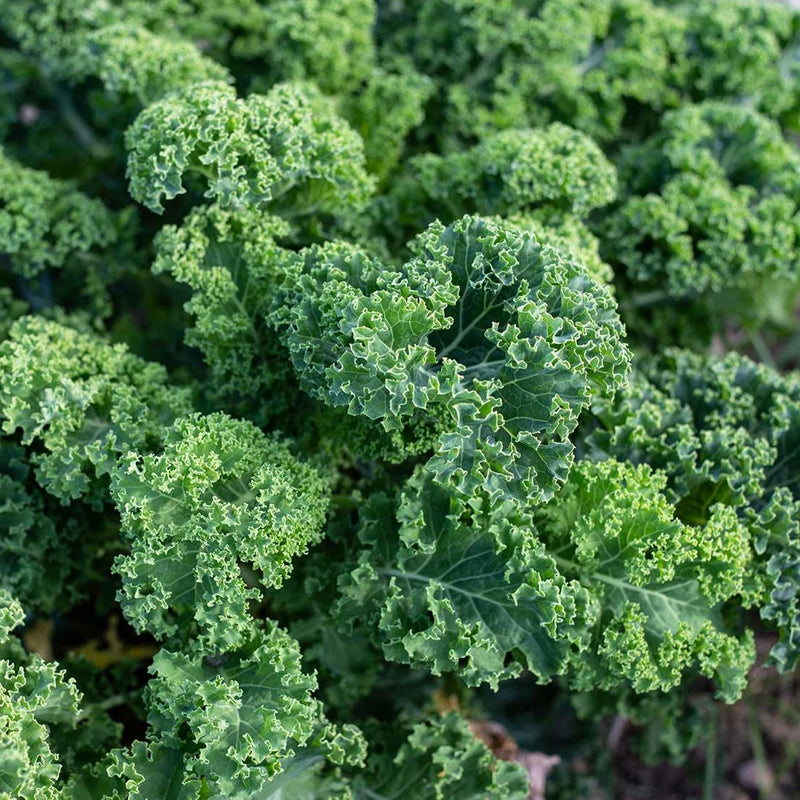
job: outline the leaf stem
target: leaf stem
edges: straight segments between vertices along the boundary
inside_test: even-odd
[[[718,739],[718,716],[719,712],[716,705],[711,705],[708,727],[708,736],[706,752],[706,758],[703,795],[703,800],[714,800],[714,791],[716,783]]]
[[[81,720],[85,719],[95,710],[104,711],[123,705],[135,697],[140,693],[137,689],[129,692],[115,694],[95,703],[86,704],[76,719]]]
[[[80,144],[90,155],[99,159],[104,159],[108,157],[110,152],[108,145],[101,141],[89,125],[77,111],[67,93],[62,89],[57,87],[54,91],[54,97],[61,117],[73,133]]]
[[[763,738],[755,709],[748,698],[747,705],[747,716],[750,741],[757,770],[756,780],[760,800],[766,800],[772,787],[771,773],[766,754]]]
[[[773,369],[776,369],[775,361],[769,348],[762,335],[756,330],[748,330],[748,338],[754,349],[760,361]]]

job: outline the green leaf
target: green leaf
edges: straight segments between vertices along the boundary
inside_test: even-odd
[[[33,797],[44,800],[59,800],[64,797],[57,782],[61,771],[61,766],[48,741],[48,725],[76,726],[78,720],[80,695],[74,682],[66,679],[64,671],[59,669],[57,664],[45,662],[38,656],[28,656],[11,632],[23,623],[24,616],[21,606],[5,589],[0,589],[0,799],[5,800]]]
[[[315,676],[302,673],[298,644],[274,624],[268,623],[263,632],[253,630],[251,639],[238,649],[219,654],[200,648],[188,648],[181,652],[162,650],[155,657],[147,690],[149,734],[161,757],[156,761],[160,775],[168,768],[172,784],[194,787],[199,780],[203,786],[202,798],[241,800],[270,795],[269,783],[277,776],[280,783],[290,784],[290,777],[314,766],[322,757],[336,764],[361,762],[365,747],[358,731],[347,725],[338,730],[324,720],[319,702],[311,696],[316,688]],[[135,744],[132,755],[119,752],[117,772],[135,769],[144,745]],[[289,773],[284,780],[279,778],[285,767]]]
[[[295,459],[285,444],[266,437],[254,425],[218,414],[180,418],[165,434],[163,452],[157,455],[127,454],[113,474],[111,491],[132,550],[116,559],[115,570],[123,577],[119,598],[126,616],[138,630],[146,630],[162,640],[195,632],[208,646],[226,650],[238,644],[251,627],[250,602],[260,598],[259,585],[279,587],[291,568],[291,560],[319,540],[328,500],[328,486],[312,467]],[[242,565],[251,566],[257,579],[247,581]]]
[[[192,297],[183,307],[195,320],[186,333],[186,343],[201,350],[210,370],[213,399],[233,409],[254,413],[259,420],[270,419],[295,402],[297,391],[287,353],[267,325],[265,318],[283,274],[279,268],[281,251],[275,240],[290,233],[288,224],[253,207],[229,211],[214,205],[195,208],[179,226],[165,225],[155,237],[156,257],[152,268],[155,275],[166,272],[192,289]]]
[[[574,652],[571,680],[579,690],[599,689],[610,690],[628,683],[636,692],[665,691],[679,684],[690,669],[717,680],[718,694],[731,702],[740,695],[755,654],[752,635],[728,629],[721,611],[722,603],[744,592],[753,554],[749,532],[729,507],[715,506],[705,527],[686,525],[675,519],[674,510],[662,493],[667,479],[644,466],[635,467],[610,460],[597,463],[579,461],[562,491],[545,507],[534,512],[538,530],[559,570],[567,577],[580,581],[595,605],[593,623],[584,646]]]
[[[160,365],[146,362],[130,353],[123,344],[112,345],[99,338],[39,317],[24,317],[14,323],[7,340],[0,345],[0,414],[3,430],[10,434],[21,428],[23,444],[40,442],[43,450],[34,456],[37,482],[64,502],[84,496],[98,505],[106,500],[107,490],[104,478],[115,466],[120,455],[130,449],[146,452],[160,445],[165,426],[190,410],[187,390],[166,386],[166,370]]]
[[[395,742],[396,732],[384,732],[384,741],[378,740],[377,752],[368,760],[366,775],[355,778],[354,793],[356,800],[401,800],[410,796],[422,800],[526,800],[529,796],[527,777],[520,766],[496,760],[483,742],[475,737],[462,717],[453,712],[415,726],[405,741]]]
[[[351,574],[340,579],[341,596],[334,611],[341,622],[352,629],[365,623],[388,660],[429,668],[434,674],[453,671],[470,686],[486,682],[494,687],[526,669],[543,681],[565,670],[570,641],[581,634],[586,599],[579,586],[567,584],[555,569],[555,564],[532,533],[532,521],[509,501],[489,512],[474,511],[436,485],[421,471],[409,484],[396,511],[401,524],[398,532],[393,520],[394,506],[386,497],[375,496],[366,504],[359,536],[365,548]]]
[[[428,467],[439,482],[448,484],[466,498],[479,491],[494,497],[512,495],[522,502],[549,497],[566,477],[572,457],[568,438],[577,423],[577,414],[593,400],[611,394],[624,383],[629,361],[614,303],[606,289],[593,283],[581,268],[519,229],[467,216],[447,228],[435,223],[413,244],[415,256],[399,270],[389,269],[343,243],[308,250],[298,256],[302,273],[298,281],[290,280],[273,320],[286,341],[303,388],[335,406],[346,406],[349,413],[379,420],[387,431],[403,428],[407,419],[438,408],[449,416]]]
[[[25,167],[0,151],[0,250],[11,258],[14,271],[26,277],[32,277],[48,267],[60,267],[83,254],[108,248],[117,238],[114,216],[101,202],[80,192],[67,182],[52,178],[44,172]]]
[[[562,124],[556,123],[545,128],[524,130],[507,130],[487,137],[470,150],[442,155],[424,154],[413,161],[414,179],[433,207],[444,206],[452,219],[468,213],[510,215],[542,207],[583,215],[612,201],[616,193],[616,171],[592,139]]]
[[[206,82],[191,86],[147,107],[126,133],[130,195],[153,211],[163,212],[162,202],[187,192],[183,182],[188,173],[198,174],[207,186],[204,196],[217,201],[221,206],[237,208],[247,203],[270,204],[278,211],[293,215],[358,210],[364,206],[373,186],[364,169],[363,142],[330,108],[329,104],[311,88],[284,84],[274,86],[267,95],[252,94],[245,100],[237,99],[235,90],[224,83]]]
[[[34,456],[37,480],[49,492],[65,502],[83,496],[98,504],[105,500],[107,489],[102,479],[114,468],[121,453],[131,449],[147,452],[161,442],[165,426],[181,414],[189,411],[188,393],[183,389],[166,386],[166,371],[161,365],[146,362],[130,353],[123,344],[112,345],[99,338],[38,317],[23,317],[12,325],[8,339],[0,345],[0,373],[3,377],[0,393],[0,415],[3,419],[3,430],[10,434],[21,428],[23,444],[40,441],[43,451]]]

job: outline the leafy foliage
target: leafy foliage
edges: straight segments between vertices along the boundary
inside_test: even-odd
[[[184,173],[198,173],[209,185],[203,196],[215,199],[224,207],[237,207],[246,203],[278,203],[278,209],[291,215],[336,211],[342,207],[357,210],[366,203],[371,183],[363,167],[363,144],[350,128],[329,110],[324,100],[314,92],[291,85],[276,85],[265,95],[251,95],[245,100],[236,99],[235,90],[223,83],[199,83],[147,107],[126,133],[130,195],[154,211],[163,211],[162,199],[170,200],[185,192]]]
[[[267,326],[266,317],[272,303],[271,296],[280,280],[280,252],[276,239],[287,236],[290,231],[288,224],[251,207],[235,211],[212,205],[196,208],[179,226],[163,226],[155,240],[156,256],[153,266],[154,273],[168,272],[177,280],[190,286],[194,295],[184,308],[195,317],[195,325],[186,331],[186,342],[201,351],[210,370],[209,389],[220,403],[240,412],[255,414],[258,419],[269,418],[284,410],[297,394],[292,391],[291,372],[285,350]],[[255,397],[256,408],[247,402]]]
[[[529,235],[480,218],[466,217],[447,228],[435,223],[411,245],[415,256],[399,270],[391,271],[363,254],[343,245],[310,249],[299,255],[301,272],[275,316],[304,389],[335,406],[346,406],[349,413],[379,420],[387,431],[400,429],[405,419],[442,405],[450,414],[427,468],[466,497],[479,490],[492,496],[547,497],[565,476],[571,459],[567,438],[590,394],[612,393],[626,378],[627,355],[610,295],[588,279],[584,271]]]
[[[343,624],[366,623],[377,630],[377,639],[387,659],[427,667],[437,673],[457,670],[464,681],[472,685],[487,682],[496,688],[500,680],[528,670],[543,680],[565,670],[570,635],[575,638],[587,599],[577,587],[567,584],[531,531],[531,520],[508,503],[489,514],[470,513],[470,509],[430,483],[430,478],[419,477],[410,483],[399,504],[400,531],[392,532],[393,503],[379,497],[367,507],[359,534],[365,549],[350,576],[342,582],[337,614]]]
[[[412,794],[426,800],[470,800],[480,798],[491,800],[524,800],[528,795],[527,782],[519,767],[506,763],[494,763],[486,747],[473,736],[458,714],[450,713],[428,723],[416,725],[405,741],[393,751],[389,742],[381,742],[382,748],[368,764],[367,774],[356,784],[355,797],[388,800]]]
[[[796,571],[797,533],[795,512],[797,500],[798,417],[797,408],[800,388],[795,375],[783,377],[768,368],[732,354],[721,360],[685,351],[670,351],[662,360],[650,362],[641,376],[611,404],[598,405],[598,425],[585,436],[586,447],[596,452],[655,466],[666,473],[668,493],[680,518],[693,525],[708,525],[721,506],[736,512],[740,523],[750,528],[751,547],[758,553],[761,575],[750,575],[745,588],[748,594],[761,593],[762,615],[776,621],[781,638],[771,657],[785,669],[792,669],[797,660]]]
[[[788,673],[800,663],[800,383],[797,375],[800,166],[798,159],[800,15],[785,4],[746,0],[140,0],[0,0],[0,798],[59,800],[390,800],[516,800],[540,794],[532,749],[586,758],[598,718],[615,714],[641,726],[640,750],[675,760],[704,739],[716,703],[744,695],[753,663]]]
[[[172,91],[178,90],[199,81],[231,81],[228,72],[217,63],[203,56],[197,48],[189,42],[159,36],[142,27],[120,23],[101,28],[87,36],[85,62],[75,66],[76,79],[95,75],[111,95],[132,96],[144,107]]]
[[[636,692],[670,689],[680,683],[686,670],[693,668],[717,681],[719,694],[729,700],[738,698],[755,655],[752,641],[746,634],[740,642],[727,631],[720,610],[722,602],[743,593],[752,554],[747,528],[737,522],[735,513],[723,506],[714,506],[704,527],[682,524],[662,492],[666,479],[643,465],[636,467],[611,460],[598,463],[584,462],[575,468],[562,492],[534,516],[556,564],[568,578],[577,578],[596,600],[589,643],[572,662],[573,682],[577,688],[611,690],[628,681]]]
[[[70,606],[85,593],[87,581],[86,571],[103,542],[117,534],[113,527],[109,531],[103,521],[76,503],[69,514],[35,482],[24,449],[5,436],[0,442],[0,554],[0,587],[9,592],[29,610],[34,609],[51,613]]]
[[[559,210],[582,214],[592,209],[606,205],[614,198],[616,186],[616,172],[591,139],[559,123],[537,130],[510,130],[487,137],[471,149],[442,156],[427,154],[416,159],[414,166],[417,180],[436,208],[453,206],[453,218],[472,213],[510,215],[542,206],[552,206]]]
[[[48,267],[61,267],[72,258],[79,257],[95,248],[102,249],[114,241],[116,232],[112,216],[99,200],[94,200],[43,173],[28,169],[8,158],[0,156],[0,183],[2,187],[0,229],[3,252],[12,257],[15,271],[29,278]]]
[[[76,725],[78,719],[80,695],[74,683],[66,679],[63,671],[37,656],[28,657],[11,632],[24,622],[23,608],[3,588],[0,592],[0,710],[2,722],[0,726],[0,741],[3,745],[0,757],[0,798],[11,800],[18,797],[35,796],[55,800],[63,796],[57,785],[61,767],[48,742],[48,724]]]
[[[771,320],[784,323],[791,317],[797,292],[798,192],[798,156],[775,123],[752,110],[739,106],[708,102],[697,106],[685,106],[664,116],[660,133],[624,155],[619,168],[627,186],[626,199],[619,208],[604,219],[599,229],[604,257],[629,280],[634,313],[628,318],[637,326],[653,325],[647,308],[656,306],[658,319],[664,319],[664,303],[691,303],[693,314],[723,318],[751,328]]]
[[[179,418],[165,433],[162,452],[157,455],[126,454],[113,474],[111,492],[122,519],[123,531],[130,541],[130,553],[118,558],[115,568],[123,578],[121,601],[124,612],[133,625],[161,638],[184,637],[194,622],[206,646],[225,651],[234,646],[251,627],[247,604],[260,596],[255,586],[248,586],[240,572],[241,564],[250,564],[266,586],[279,586],[289,570],[290,559],[318,540],[326,506],[326,486],[314,469],[294,459],[284,444],[266,438],[254,425],[219,414]]]
[[[123,345],[110,345],[97,338],[39,317],[23,317],[12,325],[8,340],[0,346],[0,372],[4,375],[0,397],[0,411],[5,432],[11,434],[21,429],[23,445],[41,441],[43,450],[32,455],[39,484],[64,502],[85,496],[95,502],[102,502],[104,495],[103,479],[116,464],[119,457],[130,449],[147,452],[161,443],[165,425],[189,409],[187,393],[166,385],[166,371],[159,365],[146,363],[129,353]]]
[[[480,138],[496,130],[525,127],[558,119],[605,141],[624,139],[630,129],[646,128],[665,110],[682,103],[713,97],[729,100],[744,97],[775,115],[791,111],[797,104],[792,82],[793,37],[798,26],[791,10],[781,4],[705,0],[691,5],[634,0],[517,2],[484,0],[438,0],[423,4],[386,4],[380,32],[394,48],[411,54],[419,69],[437,79],[441,140]]]
[[[318,702],[310,696],[315,687],[314,677],[302,673],[297,645],[285,632],[273,625],[262,631],[254,630],[241,646],[222,655],[193,645],[182,652],[160,651],[151,666],[152,677],[147,692],[149,742],[135,741],[129,748],[112,751],[103,769],[89,769],[70,784],[78,797],[115,798],[122,792],[130,798],[161,796],[221,798],[280,797],[282,791],[295,792],[294,782],[310,788],[304,773],[327,757],[338,765],[347,761],[357,764],[363,759],[363,744],[356,729],[336,730],[322,718]]]

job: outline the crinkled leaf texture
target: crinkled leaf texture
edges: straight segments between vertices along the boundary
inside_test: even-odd
[[[74,726],[78,720],[80,695],[74,683],[68,680],[56,664],[43,661],[40,657],[27,655],[11,631],[22,624],[25,617],[22,608],[5,589],[0,589],[0,800],[16,800],[23,798],[58,800],[64,796],[57,782],[61,771],[61,766],[48,741],[48,723],[63,723]]]
[[[663,492],[666,477],[649,469],[609,460],[601,462],[582,461],[576,464],[564,489],[546,506],[534,512],[537,528],[561,573],[580,582],[592,597],[593,617],[587,640],[573,658],[570,681],[579,689],[624,690],[629,684],[635,692],[666,691],[678,685],[686,674],[695,670],[716,681],[718,694],[730,702],[738,698],[746,683],[746,674],[755,657],[752,633],[738,635],[725,624],[722,603],[742,593],[754,558],[749,532],[730,507],[715,506],[705,526],[681,524]]]
[[[545,206],[545,208],[504,217],[505,221],[531,233],[540,240],[546,242],[559,251],[570,261],[581,264],[596,282],[613,286],[613,271],[610,265],[601,259],[599,248],[599,241],[584,222],[575,214],[561,212]]]
[[[751,515],[750,520],[757,552],[762,556],[766,580],[766,587],[760,610],[762,618],[774,626],[778,630],[779,640],[770,651],[770,659],[781,672],[788,672],[796,668],[800,660],[800,502],[793,498],[786,488],[782,487],[777,490],[768,503],[757,515]]]
[[[206,82],[193,85],[145,108],[127,132],[129,191],[134,198],[155,212],[163,212],[162,200],[170,200],[185,192],[184,180],[188,172],[198,174],[207,186],[204,196],[217,201],[222,207],[237,207],[247,203],[270,204],[291,215],[314,213],[336,213],[363,208],[373,187],[365,170],[363,142],[349,126],[332,111],[330,104],[309,86],[282,84],[273,86],[267,94],[238,99],[235,90],[223,82]]]
[[[128,0],[111,3],[106,0],[38,0],[23,7],[11,0],[1,0],[0,25],[26,54],[39,58],[47,73],[60,80],[76,80],[93,60],[121,81],[147,85],[140,81],[145,72],[174,88],[175,77],[201,79],[210,72],[218,75],[224,65],[237,68],[248,84],[270,85],[283,80],[312,80],[330,95],[355,90],[374,64],[375,48],[372,33],[376,11],[373,0],[282,0],[266,4],[257,0]],[[162,65],[162,76],[154,75],[157,66]],[[120,74],[126,67],[130,75]],[[201,60],[200,47],[206,56]]]
[[[314,696],[316,678],[302,671],[298,644],[273,623],[267,623],[264,630],[251,629],[251,636],[240,648],[226,652],[212,652],[197,644],[175,652],[164,648],[154,658],[146,694],[148,708],[148,742],[135,741],[130,748],[114,751],[105,763],[84,772],[74,783],[80,798],[168,798],[176,800],[254,800],[258,798],[302,798],[301,789],[317,791],[328,782],[317,774],[324,761],[333,765],[362,764],[366,747],[359,731],[348,724],[338,729],[326,721]]]
[[[465,720],[454,711],[415,726],[405,741],[397,742],[397,732],[384,732],[383,741],[379,738],[374,752],[368,760],[365,775],[356,777],[353,787],[355,800],[402,800],[409,797],[418,800],[527,800],[529,793],[527,777],[521,767],[495,759],[484,743],[471,732]]]
[[[392,50],[411,54],[418,68],[437,82],[437,103],[429,113],[428,126],[440,149],[447,151],[500,130],[523,128],[556,119],[573,126],[612,147],[646,133],[666,109],[705,98],[729,99],[777,116],[796,109],[796,93],[793,81],[795,11],[784,3],[742,2],[738,0],[701,0],[691,5],[635,0],[590,3],[583,0],[544,0],[534,3],[505,0],[429,0],[425,3],[388,5],[379,19],[381,33],[392,43]]]
[[[747,599],[754,554],[750,532],[730,507],[718,505],[704,526],[681,523],[664,493],[665,475],[609,460],[578,462],[565,486],[549,504],[521,512],[511,500],[489,509],[461,502],[421,471],[410,481],[396,508],[388,498],[373,498],[364,511],[360,536],[365,548],[350,575],[341,577],[336,617],[349,630],[364,625],[389,660],[425,667],[436,673],[455,670],[468,684],[497,683],[527,669],[542,681],[565,672],[574,688],[626,692],[668,691],[695,671],[715,680],[719,695],[730,701],[739,697],[754,656],[753,636],[728,627],[723,606],[730,599]]]
[[[375,45],[372,33],[377,9],[373,0],[284,0],[266,5],[258,0],[219,0],[205,3],[204,15],[207,19],[191,20],[196,4],[186,13],[187,21],[179,23],[189,39],[197,27],[212,39],[212,49],[218,48],[226,38],[232,40],[228,52],[220,52],[220,58],[246,59],[254,63],[245,74],[258,85],[271,85],[280,80],[312,81],[328,95],[346,95],[358,90],[374,65]]]
[[[131,449],[143,453],[159,447],[165,428],[177,417],[190,411],[188,391],[167,385],[167,371],[160,365],[147,362],[133,355],[121,344],[112,345],[99,338],[43,318],[30,316],[19,319],[11,327],[8,339],[0,345],[0,412],[4,432],[11,434],[21,428],[23,443],[41,442],[43,452],[33,455],[38,483],[65,503],[84,496],[98,504],[106,499],[107,491],[101,480],[112,470],[121,454]]]
[[[612,457],[650,465],[667,474],[666,492],[682,522],[700,526],[708,524],[719,504],[736,511],[741,523],[747,526],[758,555],[742,594],[745,606],[759,605],[763,617],[776,627],[780,638],[771,658],[781,669],[792,669],[800,657],[800,617],[798,613],[800,546],[796,507],[800,499],[800,386],[796,375],[783,375],[734,353],[721,359],[681,350],[667,350],[661,357],[644,362],[634,381],[611,402],[600,401],[594,409],[596,417],[581,437],[579,448],[598,457]]]
[[[36,483],[26,448],[19,445],[12,436],[0,435],[0,587],[10,592],[29,615],[67,613],[82,596],[93,578],[92,562],[104,543],[117,537],[117,525],[105,523],[82,503],[73,503],[66,507],[46,492]]]
[[[549,497],[566,476],[572,459],[569,438],[580,412],[595,398],[612,394],[626,379],[629,357],[615,305],[607,289],[593,282],[583,269],[524,231],[495,221],[466,216],[446,228],[436,222],[412,244],[414,257],[399,269],[388,268],[349,245],[337,244],[311,248],[297,255],[297,278],[288,265],[285,293],[272,316],[289,350],[303,387],[313,395],[352,414],[380,420],[386,430],[400,429],[409,420],[437,409],[448,417],[428,468],[439,482],[447,483],[465,498],[479,491],[494,497],[513,496],[523,503]]]
[[[96,254],[114,243],[118,235],[118,227],[113,213],[99,200],[90,197],[74,188],[70,183],[52,178],[45,172],[28,168],[7,156],[0,149],[0,251],[11,259],[13,271],[29,278],[49,267],[59,268],[90,253]]]
[[[427,198],[449,209],[460,209],[455,216],[470,213],[509,215],[545,206],[581,215],[612,202],[616,193],[616,171],[592,138],[559,123],[541,129],[507,130],[485,138],[475,147],[463,152],[455,151],[443,156],[426,154],[415,159],[412,164],[415,180]]]
[[[154,274],[168,273],[192,289],[192,297],[184,306],[196,321],[186,332],[186,342],[201,351],[211,372],[210,390],[215,398],[237,409],[258,404],[259,419],[273,416],[286,408],[292,397],[284,385],[294,377],[287,352],[265,321],[274,291],[281,278],[278,237],[286,236],[291,228],[287,223],[252,206],[234,210],[212,205],[195,208],[179,226],[167,225],[160,230],[155,239],[156,256],[153,266]]]
[[[396,510],[394,501],[380,495],[372,498],[365,506],[359,536],[364,548],[355,570],[340,579],[340,598],[334,611],[341,624],[352,629],[365,623],[389,660],[427,668],[438,674],[454,670],[469,685],[488,683],[494,687],[527,669],[543,682],[565,670],[571,639],[577,639],[584,623],[587,597],[579,585],[566,583],[534,534],[532,520],[509,501],[487,511],[475,511],[439,486],[422,470],[409,483]]]
[[[97,76],[109,94],[120,96],[130,95],[136,98],[143,107],[169,93],[202,81],[215,81],[231,83],[233,79],[224,67],[202,54],[195,44],[188,41],[157,35],[134,23],[116,23],[86,34],[85,45],[72,65],[73,79]]]
[[[626,282],[626,294],[630,297],[628,318],[635,329],[652,338],[654,318],[664,324],[662,339],[670,335],[670,314],[679,320],[684,316],[700,315],[711,322],[712,331],[731,318],[743,327],[754,328],[767,321],[785,324],[791,320],[798,291],[798,245],[800,241],[800,159],[778,124],[749,107],[734,103],[709,102],[681,107],[664,115],[659,132],[624,156],[619,171],[625,187],[619,206],[597,220],[596,230],[602,241],[602,253]],[[689,330],[698,328],[697,320],[688,319]],[[658,308],[669,302],[667,313]]]
[[[44,506],[45,496],[42,491],[30,488],[27,482],[4,473],[22,453],[22,449],[0,441],[0,587],[12,593],[28,610],[63,611],[70,608],[75,597],[77,584],[84,582],[75,562],[80,555],[85,555],[76,545],[76,539],[86,532],[81,530],[81,510],[76,508],[74,515],[57,523],[47,513]]]
[[[267,437],[252,424],[219,414],[195,415],[179,419],[165,432],[163,453],[146,455],[127,454],[113,474],[111,489],[131,551],[116,558],[115,569],[123,577],[119,598],[127,618],[136,627],[164,640],[193,631],[208,645],[224,651],[240,643],[252,625],[248,605],[261,597],[257,584],[278,587],[290,570],[292,558],[320,539],[328,500],[328,486],[314,468],[294,458],[286,444]],[[249,580],[242,565],[256,572]]]
[[[406,58],[401,57],[387,69],[386,65],[373,68],[366,83],[357,94],[342,97],[340,103],[343,115],[363,137],[368,170],[379,179],[385,179],[398,165],[403,154],[409,133],[423,122],[425,115],[425,104],[433,92],[434,86],[430,78],[412,69]],[[392,114],[386,114],[386,108],[391,108]]]

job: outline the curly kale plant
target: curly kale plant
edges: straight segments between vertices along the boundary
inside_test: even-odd
[[[429,0],[0,0],[0,800],[391,800],[518,800],[541,795],[544,766],[562,760],[545,796],[572,800],[577,752],[585,783],[609,768],[598,720],[611,714],[639,726],[648,757],[679,759],[706,737],[720,704],[745,696],[753,665],[786,673],[800,665],[800,332],[799,15],[786,5],[755,0]]]
[[[790,324],[798,291],[797,249],[800,237],[800,157],[775,122],[746,107],[716,102],[685,106],[664,116],[659,134],[623,154],[619,170],[626,187],[621,204],[599,222],[596,230],[602,241],[601,252],[625,282],[630,304],[627,320],[638,330],[658,335],[660,325],[691,327],[686,337],[717,330],[730,320],[751,331],[768,321]]]

